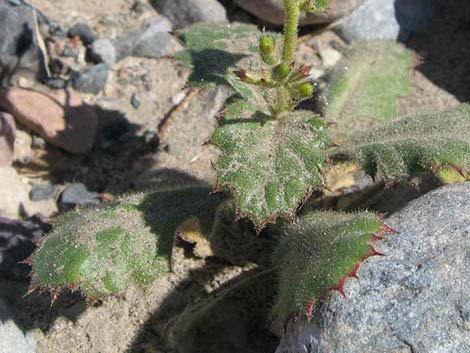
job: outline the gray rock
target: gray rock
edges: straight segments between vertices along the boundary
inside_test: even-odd
[[[159,20],[149,24],[141,30],[125,34],[117,39],[115,44],[116,52],[116,61],[119,61],[129,56],[153,58],[157,59],[165,56],[172,55],[180,46],[173,36],[169,33],[172,29],[171,23],[167,20]]]
[[[96,39],[92,44],[90,50],[92,56],[99,62],[103,63],[110,67],[115,63],[116,59],[116,52],[113,44],[109,40],[105,39]]]
[[[201,22],[228,22],[225,8],[216,0],[152,0],[152,4],[158,12],[170,19],[176,28],[181,28],[194,23]]]
[[[328,303],[323,305],[315,314],[311,325],[304,319],[293,324],[277,349],[278,353],[310,352],[315,353],[406,353],[470,353],[470,182],[440,188],[412,202],[385,221],[401,233],[388,235],[377,247],[386,256],[371,258],[363,264],[359,272],[359,280],[349,279],[346,288],[346,299],[337,292],[333,292]]]
[[[56,185],[46,184],[36,184],[31,188],[30,195],[30,199],[35,202],[40,201],[46,200],[53,199],[58,195],[60,191],[60,187]]]
[[[61,54],[61,56],[65,57],[69,57],[74,58],[78,57],[79,54],[77,49],[67,46],[66,46]]]
[[[283,24],[284,15],[283,8],[284,0],[234,0],[239,6],[255,15],[266,22],[280,25]],[[320,14],[311,14],[301,17],[301,24],[303,25],[325,23],[330,23],[348,14],[358,6],[364,2],[364,0],[330,0],[330,4],[328,10]]]
[[[68,81],[65,79],[61,77],[51,77],[44,80],[43,81],[44,84],[53,89],[63,89],[67,87]]]
[[[104,89],[107,83],[109,75],[109,69],[107,65],[103,63],[100,63],[76,75],[73,80],[73,86],[76,90],[87,93],[97,94]]]
[[[36,353],[36,343],[31,333],[26,333],[17,326],[14,320],[14,316],[6,302],[0,298],[0,353]]]
[[[74,37],[78,36],[85,45],[88,45],[94,42],[96,38],[95,35],[92,30],[87,24],[83,23],[77,23],[68,31],[67,36],[71,38]]]
[[[131,104],[135,110],[139,108],[141,104],[141,100],[140,96],[137,93],[133,93],[131,99]]]
[[[366,0],[364,4],[343,20],[339,28],[341,35],[348,41],[368,40],[377,39],[394,39],[403,40],[407,39],[410,34],[424,29],[431,18],[433,14],[436,4],[436,0]]]
[[[15,121],[12,115],[0,111],[0,167],[10,166],[13,160],[14,156],[14,147],[16,136],[16,126]]]
[[[51,226],[43,221],[39,217],[34,217],[28,221],[13,220],[0,216],[0,276],[15,279],[27,279],[32,268],[27,264],[23,262],[30,256],[36,248],[35,242],[39,241],[45,233],[51,230]],[[0,341],[0,349],[1,347],[1,339]]]
[[[88,191],[85,185],[81,183],[77,183],[69,186],[65,189],[61,195],[60,201],[60,205],[62,209],[68,210],[73,208],[77,206],[86,206],[99,205],[98,193]]]
[[[6,1],[0,1],[0,22],[1,26],[0,35],[0,84],[7,84],[9,79],[15,74],[19,74],[36,78],[44,77],[44,67],[42,63],[42,59],[41,52],[35,37],[35,26],[33,14],[33,10],[22,3],[16,4]]]

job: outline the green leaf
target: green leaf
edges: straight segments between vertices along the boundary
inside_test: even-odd
[[[315,14],[320,13],[327,10],[329,4],[329,0],[303,0],[304,2],[302,9],[308,13],[313,13]]]
[[[301,217],[300,221],[294,225],[287,226],[283,237],[274,254],[274,261],[280,273],[277,299],[272,311],[273,315],[286,321],[293,314],[310,314],[313,305],[323,298],[327,298],[328,292],[334,289],[342,290],[346,278],[355,272],[360,264],[369,256],[373,256],[375,252],[372,246],[375,235],[384,231],[385,227],[375,215],[370,213],[351,214],[328,212],[314,212]]]
[[[217,85],[225,85],[234,89],[240,97],[248,100],[257,105],[265,105],[265,100],[258,87],[240,81],[232,72],[238,69],[242,69],[253,72],[261,72],[262,68],[266,68],[261,58],[259,50],[259,42],[263,34],[256,26],[243,24],[196,24],[184,29],[179,33],[184,43],[188,49],[177,54],[175,58],[182,62],[185,67],[192,70],[189,80],[191,86],[208,88]],[[278,57],[282,39],[278,34],[269,34],[277,42],[274,57]]]
[[[356,45],[347,53],[342,61],[330,74],[329,82],[323,93],[323,115],[329,120],[336,120],[339,125],[339,135],[347,135],[364,127],[388,121],[400,115],[399,104],[399,98],[408,96],[411,92],[411,72],[412,58],[411,53],[401,45],[391,41],[377,41],[373,42],[363,42]]]
[[[226,77],[233,76],[232,71],[238,68],[243,68],[247,70],[258,71],[262,66],[262,61],[260,56],[258,47],[262,33],[258,30],[256,26],[243,24],[196,24],[181,30],[179,33],[184,43],[188,49],[177,54],[176,58],[182,62],[184,66],[193,70],[189,80],[191,85],[199,87],[208,87],[221,84],[230,85]]]
[[[390,181],[415,177],[424,172],[435,172],[445,180],[457,180],[455,171],[461,175],[460,180],[469,178],[470,166],[470,105],[462,105],[459,107],[448,111],[433,113],[424,113],[400,118],[372,131],[353,135],[345,144],[349,147],[336,150],[332,153],[332,158],[337,161],[351,160],[357,161],[368,174],[377,179],[381,178]],[[455,172],[450,173],[450,169]]]
[[[52,233],[48,235],[45,242],[32,257],[33,269],[33,282],[41,287],[55,290],[65,288],[75,288],[79,286],[87,296],[95,298],[123,291],[132,284],[146,284],[170,271],[170,261],[175,231],[189,216],[196,215],[200,220],[202,231],[207,233],[211,231],[215,211],[223,196],[210,195],[210,187],[192,185],[172,188],[145,193],[132,194],[121,198],[118,203],[95,209],[85,209],[73,211],[63,216],[57,223]]]
[[[228,106],[226,115],[221,121],[212,138],[212,143],[224,152],[219,158],[216,167],[218,187],[224,190],[231,191],[239,208],[239,214],[252,220],[259,230],[267,223],[272,222],[279,216],[291,217],[295,215],[296,208],[311,190],[322,188],[323,182],[321,168],[325,160],[325,150],[330,144],[326,124],[309,111],[297,111],[275,118],[261,111],[256,111],[246,102],[241,101]]]

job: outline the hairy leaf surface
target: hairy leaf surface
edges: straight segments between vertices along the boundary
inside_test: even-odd
[[[33,266],[33,282],[41,287],[53,289],[70,288],[80,288],[89,296],[94,298],[119,292],[134,284],[145,284],[170,271],[170,263],[174,234],[179,225],[192,215],[199,216],[202,231],[209,233],[212,227],[213,216],[222,196],[210,195],[210,187],[186,186],[124,196],[119,203],[102,207],[98,209],[85,209],[70,212],[61,218],[53,231],[32,258]]]
[[[399,106],[399,99],[411,94],[411,70],[412,60],[411,53],[401,45],[391,41],[377,41],[373,42],[363,42],[356,45],[348,52],[340,63],[330,74],[330,80],[323,94],[323,113],[327,119],[336,121],[340,135],[347,135],[364,127],[388,121],[400,115]]]
[[[348,147],[334,151],[332,157],[336,160],[356,160],[368,174],[375,178],[381,178],[392,181],[400,179],[414,177],[423,172],[434,172],[445,179],[451,176],[454,181],[456,172],[464,179],[469,178],[470,166],[470,105],[463,105],[455,109],[447,111],[434,113],[426,113],[400,118],[372,131],[353,135],[347,143]]]
[[[241,216],[247,216],[261,229],[266,223],[273,222],[279,216],[294,216],[297,207],[309,192],[322,187],[323,179],[321,168],[325,160],[325,150],[330,144],[326,124],[310,112],[302,111],[293,112],[275,119],[260,111],[253,111],[253,107],[242,101],[229,106],[226,115],[221,121],[212,138],[212,143],[221,149],[223,153],[218,160],[216,167],[218,187],[232,192],[236,199]]]
[[[258,47],[262,34],[256,26],[243,24],[198,24],[185,28],[180,33],[181,37],[188,49],[177,54],[176,58],[186,67],[192,70],[189,80],[189,84],[196,87],[211,87],[217,85],[225,85],[233,88],[239,96],[257,105],[265,105],[263,94],[259,88],[241,81],[233,74],[233,70],[242,69],[253,72],[261,72],[264,66],[262,62]],[[278,41],[277,48],[281,47],[281,36],[274,34],[270,34]]]
[[[351,214],[328,212],[313,212],[302,217],[298,223],[287,227],[284,236],[274,254],[274,260],[280,272],[277,300],[272,314],[286,320],[293,314],[305,314],[310,315],[314,304],[319,300],[327,297],[329,291],[335,289],[342,291],[345,279],[349,276],[354,276],[359,266],[366,258],[375,254],[375,250],[372,246],[375,235],[384,231],[385,227],[375,215],[370,213]]]

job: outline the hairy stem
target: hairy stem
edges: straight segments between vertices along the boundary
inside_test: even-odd
[[[299,0],[284,0],[284,9],[285,13],[284,28],[284,41],[283,56],[282,58],[283,62],[289,65],[294,61],[295,55],[295,50],[297,39],[300,14],[300,7]]]

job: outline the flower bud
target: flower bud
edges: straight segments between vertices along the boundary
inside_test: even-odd
[[[263,35],[260,40],[260,44],[259,47],[261,55],[262,60],[267,64],[272,65],[274,65],[275,61],[274,55],[275,51],[275,40],[272,36],[268,35]]]
[[[275,67],[274,70],[274,77],[278,80],[282,80],[286,78],[290,73],[291,72],[291,68],[287,64],[283,63],[281,63]]]
[[[314,91],[314,87],[312,83],[308,82],[302,84],[296,88],[299,94],[302,98],[308,98],[312,96]]]

